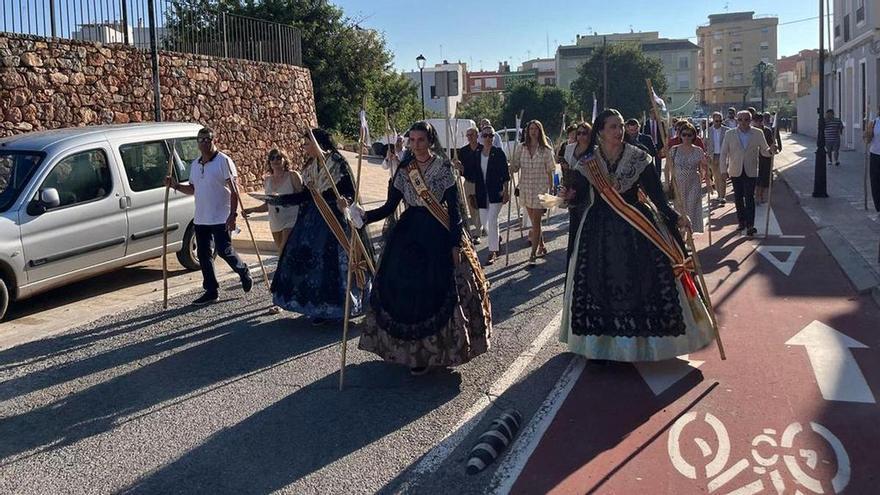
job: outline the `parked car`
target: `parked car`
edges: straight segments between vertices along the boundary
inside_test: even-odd
[[[4,316],[10,302],[21,300],[53,288],[162,255],[164,191],[163,180],[167,172],[169,154],[173,148],[173,170],[179,181],[188,182],[191,161],[200,155],[195,137],[201,125],[181,123],[151,123],[70,128],[23,134],[0,139],[0,319]],[[194,198],[172,190],[169,201],[168,248],[188,270],[198,269],[193,228]]]

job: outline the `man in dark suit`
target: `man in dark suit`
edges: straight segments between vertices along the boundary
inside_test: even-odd
[[[641,133],[650,137],[654,145],[654,164],[659,176],[662,169],[662,160],[664,143],[662,143],[661,123],[659,123],[651,118],[647,118],[642,128]]]
[[[631,118],[626,121],[625,126],[625,141],[641,148],[645,150],[650,156],[655,158],[655,167],[658,177],[660,177],[660,171],[657,160],[657,149],[654,140],[648,135],[640,132],[640,124],[637,119]]]

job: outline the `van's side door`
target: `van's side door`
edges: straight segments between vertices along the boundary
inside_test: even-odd
[[[165,188],[163,180],[167,173],[170,145],[171,140],[159,139],[152,139],[115,144],[125,173],[125,193],[129,202],[128,215],[129,226],[127,255],[145,254],[160,255],[162,248]],[[168,237],[169,245],[181,241],[185,230],[194,213],[193,198],[171,190],[169,198]],[[175,159],[175,169],[179,169],[178,163]]]
[[[22,208],[19,217],[28,284],[73,274],[104,264],[109,264],[123,257],[126,249],[127,221],[122,188],[117,167],[111,162],[112,154],[107,142],[82,147],[69,151],[52,165],[46,174],[38,178],[38,188],[30,194],[31,201],[36,200],[44,188],[54,188],[59,192],[60,205],[41,212]]]

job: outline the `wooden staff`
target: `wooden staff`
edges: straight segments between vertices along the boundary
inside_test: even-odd
[[[712,328],[717,344],[721,359],[726,361],[726,357],[717,323],[716,317],[707,285],[705,282],[698,253],[694,244],[692,226],[689,224],[686,228],[686,243],[694,262],[700,288],[705,296],[705,301]],[[674,173],[670,176],[673,187],[677,192],[675,202],[680,214],[684,216],[684,207],[683,198],[681,192],[678,188],[676,179]]]
[[[515,174],[510,174],[510,181],[508,185],[509,196],[508,205],[508,217],[505,232],[506,237],[505,244],[505,266],[509,266],[509,246],[510,228],[512,203],[514,202],[516,187],[516,183]],[[516,118],[516,130],[512,155],[511,159],[515,159],[519,135],[519,127],[524,110],[521,110],[519,114]],[[518,215],[519,215],[519,204],[516,199]],[[522,237],[522,229],[521,231],[521,239]]]
[[[267,271],[263,263],[259,249],[250,225],[248,217],[245,213],[243,204],[237,183],[237,178],[233,176],[233,173],[229,161],[226,161],[229,176],[229,180],[234,193],[235,193],[238,198],[238,206],[240,210],[253,245],[263,277],[264,281],[268,287],[270,284],[268,277]]]
[[[346,364],[347,354],[347,342],[348,330],[350,322],[350,311],[352,299],[351,292],[351,287],[354,263],[356,251],[352,248],[348,260],[347,276],[344,309],[343,333],[342,337],[341,346],[339,381],[339,390],[342,391],[344,386],[344,372]],[[359,194],[359,188],[361,181],[362,160],[365,135],[365,130],[362,124],[359,134],[358,159],[354,196],[353,201],[357,205]],[[355,239],[359,239],[358,232],[354,225],[350,224],[350,241],[349,245],[353,247],[355,244]],[[365,258],[369,258],[365,251],[364,253]],[[364,101],[364,109],[366,106],[366,101]]]
[[[318,151],[318,157],[316,160],[330,180],[330,182],[334,195],[337,200],[341,197],[333,177],[326,165],[324,157],[323,150],[318,143],[311,129],[310,128],[309,133],[311,141]],[[367,264],[368,268],[373,275],[375,275],[376,270],[372,260],[368,254],[359,236],[354,236],[356,245],[350,245],[351,250],[354,251],[356,247],[363,255]],[[360,150],[358,155],[362,155],[362,150]],[[349,257],[350,259],[353,253],[349,253]],[[352,224],[350,228],[354,228]]]
[[[668,153],[667,145],[668,147],[666,130],[660,117],[659,112],[654,97],[654,93],[652,83],[650,79],[645,79],[646,83],[648,96],[651,106],[651,113],[654,120],[656,122],[658,134],[661,142],[661,147],[664,155]]]
[[[162,260],[163,282],[163,309],[167,309],[168,305],[168,276],[167,265],[168,225],[169,202],[170,190],[170,182],[166,186],[164,204],[163,227],[163,243]],[[171,177],[173,172],[174,152],[172,147],[169,151],[169,156],[166,176]],[[182,249],[189,249],[189,246],[183,246]]]
[[[705,180],[706,186],[706,192],[708,216],[707,225],[709,246],[712,246],[712,209],[709,203],[710,199],[711,184],[709,182],[709,174],[703,175],[703,167],[699,165],[698,169],[700,176],[701,185]],[[708,154],[704,153],[707,163],[707,169],[709,165],[711,158],[708,158]],[[701,196],[701,202],[702,200],[702,194]],[[702,210],[702,204],[701,206],[701,212]]]

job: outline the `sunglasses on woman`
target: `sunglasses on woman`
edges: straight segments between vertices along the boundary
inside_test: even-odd
[[[681,136],[684,137],[693,137],[696,136],[692,133],[682,133]]]
[[[494,137],[494,134],[485,134],[485,133],[481,135],[483,138],[490,138]]]

